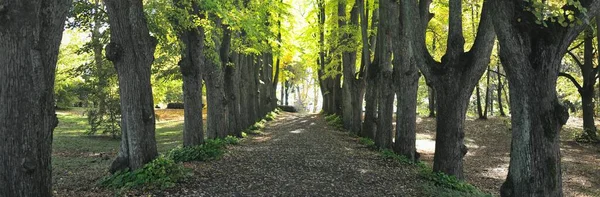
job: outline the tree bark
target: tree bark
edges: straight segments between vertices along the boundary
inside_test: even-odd
[[[228,116],[227,114],[228,122],[228,135],[239,137],[242,137],[242,131],[244,128],[242,127],[241,118],[239,96],[240,98],[240,90],[239,88],[241,75],[240,68],[240,55],[236,53],[231,54],[232,58],[233,65],[229,65],[225,66],[225,93],[228,100],[227,104],[227,108]]]
[[[181,53],[181,60],[179,61],[179,65],[183,78],[184,113],[183,145],[186,147],[196,146],[202,144],[204,140],[203,117],[202,111],[203,107],[202,94],[202,73],[204,61],[204,30],[202,26],[199,26],[192,29],[184,30],[184,29],[177,33],[184,46]],[[193,11],[188,14],[199,15],[199,11],[197,5],[193,5]],[[184,8],[178,0],[174,3],[180,8]]]
[[[356,68],[357,53],[355,48],[348,49],[342,54],[343,72],[344,77],[343,88],[343,115],[342,115],[345,128],[352,133],[359,134],[360,130],[362,110],[362,102],[358,100],[362,99],[362,79],[360,79],[360,73],[357,74]],[[346,28],[350,29],[358,27],[359,11],[358,7],[361,2],[357,1],[354,5],[351,11],[350,24],[346,25],[345,3],[339,3],[338,8],[339,22],[340,28]],[[352,40],[354,40],[354,34],[344,31],[342,44],[344,45],[343,48],[352,47]]]
[[[416,10],[411,9],[411,7],[416,7],[416,2],[402,1],[398,4],[400,5],[399,25],[392,28],[399,33],[394,33],[394,47],[394,74],[397,99],[396,122],[396,133],[395,138],[394,151],[399,154],[404,156],[411,161],[417,161],[419,156],[416,149],[416,139],[417,95],[420,75],[419,74],[413,48],[416,41],[411,35],[415,34],[414,24],[416,21],[412,20],[412,16],[416,14]]]
[[[57,58],[66,16],[71,2],[70,0],[45,1],[27,1],[10,0],[0,2],[0,58],[0,105],[1,109],[0,114],[0,156],[0,166],[0,196],[52,196],[52,172],[51,163],[52,141],[52,133],[58,122],[55,112],[54,95],[54,84]]]
[[[380,70],[378,86],[379,97],[377,127],[377,131],[375,135],[375,145],[382,149],[392,148],[393,122],[393,107],[395,91],[394,85],[392,59],[393,45],[392,43],[394,35],[397,31],[393,30],[398,26],[398,12],[398,4],[391,0],[381,0],[379,17],[383,19],[391,19],[389,20],[383,20],[379,23],[378,34],[378,49],[376,52],[376,57],[375,64],[379,64],[381,70]]]
[[[483,119],[484,120],[488,119],[488,111],[494,106],[489,103],[492,102],[492,99],[490,99],[490,78],[489,71],[486,71],[486,84],[485,101],[485,105],[483,115],[482,117],[481,115],[479,119]],[[490,70],[489,64],[487,70]]]
[[[361,130],[361,136],[371,139],[375,139],[375,135],[377,128],[377,119],[378,97],[378,92],[377,87],[378,77],[380,70],[379,65],[372,61],[370,57],[368,57],[367,65],[365,71],[365,80],[366,86],[364,99],[365,103],[365,107],[364,118]],[[371,30],[375,30],[379,23],[379,9],[375,9],[372,15],[371,26]],[[375,34],[370,36],[370,51],[376,51],[378,46],[377,43],[378,36]]]
[[[228,107],[229,100],[225,90],[225,70],[229,61],[229,50],[231,42],[231,32],[226,25],[221,23],[221,19],[215,16],[217,27],[223,29],[223,35],[220,41],[215,41],[215,47],[218,48],[219,55],[218,61],[213,59],[206,59],[205,64],[206,67],[205,80],[207,92],[207,114],[207,135],[209,139],[224,138],[229,134],[228,127],[229,126]],[[214,40],[218,40],[218,38],[213,38]]]
[[[420,19],[414,19],[422,22],[417,37],[422,42],[416,46],[419,50],[420,68],[425,77],[430,80],[435,90],[437,106],[436,149],[434,157],[434,171],[453,175],[460,179],[463,178],[462,159],[467,150],[464,144],[464,121],[470,97],[489,63],[495,36],[490,14],[491,9],[487,0],[483,5],[481,18],[474,44],[468,53],[464,51],[464,38],[462,34],[462,4],[460,0],[450,0],[450,10],[448,48],[441,62],[436,62],[426,50],[424,40],[426,26],[432,16],[429,12],[429,1],[423,1],[419,3]]]
[[[108,60],[112,61],[118,73],[122,116],[122,137],[121,144],[117,158],[112,164],[109,171],[113,172],[126,169],[134,170],[138,169],[158,156],[155,138],[155,118],[151,82],[151,66],[154,60],[154,52],[158,40],[150,36],[141,0],[105,0],[111,29],[111,37],[110,42],[106,48],[106,55]]]
[[[500,71],[501,64],[497,64],[496,73],[498,81],[497,94],[498,100],[498,104],[500,115],[500,116],[504,117],[506,116],[506,112],[505,114],[502,98],[502,92],[503,86]]]
[[[435,110],[436,106],[435,97],[435,91],[432,86],[428,84],[428,104],[429,113],[428,117],[432,118],[436,117],[436,113]]]
[[[512,127],[511,157],[508,175],[500,190],[501,196],[563,196],[562,187],[559,132],[568,119],[568,111],[559,103],[556,93],[556,83],[561,61],[569,46],[579,33],[584,29],[584,25],[575,25],[565,28],[556,23],[547,21],[549,27],[541,28],[533,23],[537,20],[532,14],[524,10],[524,5],[508,0],[493,0],[494,25],[497,30],[500,47],[500,57],[509,79]],[[578,17],[583,21],[587,21],[598,12],[600,1],[582,1],[582,6],[588,10],[587,15]],[[531,25],[523,26],[522,23]]]

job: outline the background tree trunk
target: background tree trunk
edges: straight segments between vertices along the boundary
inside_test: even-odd
[[[231,33],[227,26],[221,23],[221,19],[215,16],[215,20],[218,27],[223,29],[223,36],[220,41],[215,41],[215,46],[219,52],[219,56],[220,62],[214,62],[216,60],[206,59],[205,65],[206,67],[205,80],[207,92],[207,114],[207,135],[209,139],[221,138],[225,138],[228,134],[229,119],[228,114],[229,114],[227,106],[229,101],[225,91],[225,69],[229,60],[229,49],[231,41]],[[218,38],[213,38],[214,40],[218,40]]]
[[[0,157],[2,161],[0,165],[0,196],[20,197],[25,196],[52,196],[52,172],[51,167],[52,133],[58,122],[55,112],[54,97],[54,84],[57,58],[66,17],[71,1],[67,0],[45,1],[29,1],[25,3],[18,0],[0,1],[0,58],[0,108],[0,142]]]
[[[506,114],[503,107],[502,94],[503,85],[502,82],[500,70],[501,65],[498,62],[496,69],[496,73],[498,81],[497,94],[498,100],[498,104],[500,115],[500,116],[505,117],[506,115]]]
[[[128,168],[132,170],[138,169],[158,156],[155,138],[155,117],[151,83],[150,85],[151,66],[154,60],[154,52],[158,40],[150,36],[141,0],[131,0],[127,1],[117,0],[105,0],[111,28],[111,39],[106,49],[107,59],[113,62],[119,76],[119,82],[122,116],[122,139],[120,149],[117,158],[111,166],[111,172]]]
[[[435,91],[432,86],[428,83],[427,82],[428,90],[428,105],[429,113],[428,117],[432,118],[436,117],[436,113],[435,110],[436,108]]]

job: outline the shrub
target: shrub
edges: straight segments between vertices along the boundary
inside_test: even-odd
[[[178,147],[172,150],[167,153],[167,157],[177,162],[198,161],[207,161],[217,159],[224,154],[223,148],[228,145],[234,145],[239,143],[239,139],[233,136],[229,136],[223,139],[206,140],[203,144],[197,146],[189,147]]]
[[[437,186],[458,191],[474,194],[484,194],[474,186],[457,178],[454,176],[439,172],[434,172],[429,169],[422,169],[420,173],[421,177],[425,178],[425,179],[433,182]]]
[[[146,188],[147,189],[163,189],[172,187],[179,181],[189,175],[189,170],[185,168],[180,164],[177,164],[174,160],[160,155],[158,158],[147,164],[142,168],[132,171],[127,170],[125,171],[119,171],[101,180],[100,185],[106,187],[114,189]]]
[[[325,119],[329,125],[334,127],[338,129],[343,129],[343,121],[341,117],[335,114],[333,114],[325,117]]]
[[[360,138],[359,139],[359,143],[365,145],[370,148],[376,148],[374,141],[368,138],[362,137]]]

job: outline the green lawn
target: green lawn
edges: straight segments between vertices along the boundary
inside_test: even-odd
[[[57,112],[59,121],[59,126],[55,129],[53,137],[53,155],[52,160],[54,189],[60,195],[68,195],[69,191],[94,191],[97,186],[97,183],[103,176],[108,175],[108,169],[112,161],[116,155],[119,147],[120,139],[115,139],[107,135],[99,135],[89,136],[84,133],[89,128],[86,117],[81,115],[82,114],[80,109]],[[156,137],[158,152],[163,153],[182,144],[183,121],[165,121],[156,123]]]

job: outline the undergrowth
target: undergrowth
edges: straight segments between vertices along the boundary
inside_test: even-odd
[[[325,116],[325,119],[328,124],[329,125],[338,129],[343,129],[343,121],[341,117],[335,114],[333,114]]]
[[[117,190],[120,192],[130,189],[163,189],[173,187],[179,181],[191,175],[190,170],[184,167],[180,162],[195,161],[207,161],[220,158],[224,153],[224,148],[228,145],[236,145],[241,140],[233,136],[229,136],[223,139],[211,139],[207,140],[201,145],[190,147],[178,147],[169,151],[167,154],[160,156],[151,162],[144,165],[144,167],[133,171],[127,170],[117,172],[99,181],[101,186]]]
[[[420,177],[429,182],[429,184],[424,187],[424,191],[428,193],[432,196],[492,196],[484,193],[474,186],[451,175],[440,172],[435,172],[425,163],[420,161],[416,162],[410,160],[404,156],[396,154],[396,153],[389,149],[377,149],[373,140],[363,137],[359,139],[359,143],[362,144],[379,152],[380,156],[385,159],[401,163],[401,164],[414,166],[418,168]]]
[[[173,186],[182,179],[190,175],[190,170],[185,168],[180,164],[169,158],[164,156],[160,156],[148,164],[147,164],[142,168],[132,171],[127,170],[123,171],[119,171],[101,180],[100,185],[108,188],[117,189],[121,191],[134,188],[151,189],[165,189]]]

